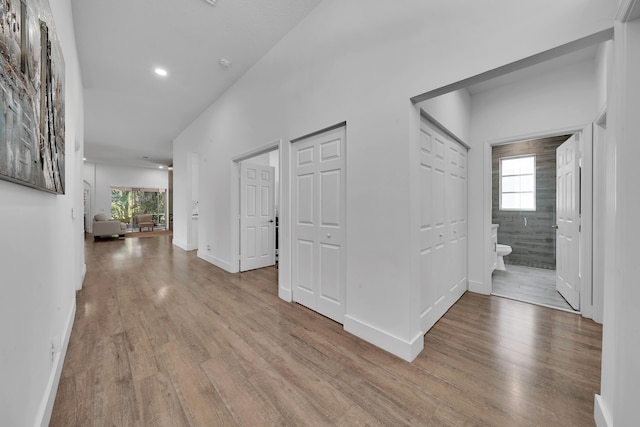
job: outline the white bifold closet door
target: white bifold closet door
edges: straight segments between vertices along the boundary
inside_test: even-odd
[[[467,289],[467,149],[439,130],[423,116],[421,122],[419,151],[421,200],[420,207],[420,307],[421,331],[426,332],[448,310]]]
[[[342,126],[292,143],[292,169],[293,173],[292,194],[292,217],[293,231],[292,260],[293,300],[338,322],[343,323],[344,313],[346,269],[345,260],[345,203],[345,127]]]

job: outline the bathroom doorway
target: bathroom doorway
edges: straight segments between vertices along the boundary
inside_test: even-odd
[[[573,135],[565,134],[556,136],[520,141],[492,146],[492,224],[497,225],[497,243],[502,246],[496,248],[497,255],[511,251],[505,255],[492,274],[492,294],[569,311],[575,311],[556,289],[556,149]]]

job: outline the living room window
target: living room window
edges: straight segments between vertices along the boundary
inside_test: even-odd
[[[127,187],[111,187],[112,193],[112,199],[111,210],[112,218],[118,219],[122,222],[126,223],[128,228],[136,228],[135,216],[139,214],[152,214],[154,222],[156,226],[165,226],[166,196],[166,189],[135,188]]]
[[[511,157],[500,158],[500,210],[532,211],[536,211],[536,177],[535,170],[536,166],[535,155],[529,155],[525,156]]]

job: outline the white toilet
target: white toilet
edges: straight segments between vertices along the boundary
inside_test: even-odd
[[[509,245],[497,244],[497,250],[496,248],[497,256],[497,264],[496,269],[505,271],[506,269],[503,257],[508,255],[512,252],[512,248]]]

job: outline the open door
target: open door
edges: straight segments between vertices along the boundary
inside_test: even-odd
[[[275,245],[274,190],[275,186],[274,167],[248,164],[243,162],[241,166],[240,191],[240,271],[245,271],[275,265]]]
[[[574,135],[557,148],[556,153],[557,168],[556,209],[557,220],[556,229],[556,286],[558,291],[575,310],[580,310],[580,290],[579,269],[580,247],[580,187],[578,158],[580,133]]]

